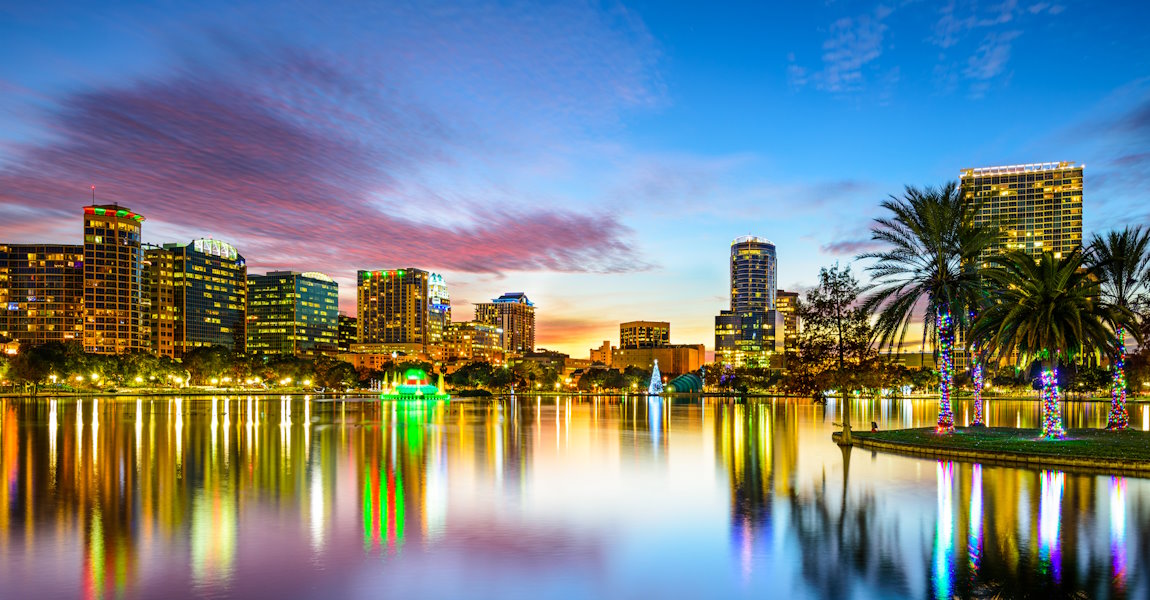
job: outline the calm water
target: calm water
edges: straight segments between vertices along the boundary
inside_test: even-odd
[[[578,398],[529,398],[486,404],[443,404],[422,409],[393,403],[223,398],[0,401],[0,598],[100,597],[367,597],[476,598],[625,597],[945,598],[953,595],[1150,597],[1150,480],[973,465],[841,450],[829,440],[836,409],[788,399],[746,404]],[[857,402],[853,419],[890,428],[932,423],[932,401]],[[1038,426],[1037,402],[990,401],[991,425]],[[1076,404],[1066,410],[1071,427],[1104,424],[1105,404]],[[1150,428],[1150,414],[1139,404],[1131,409],[1134,425]],[[960,423],[970,407],[957,406]]]

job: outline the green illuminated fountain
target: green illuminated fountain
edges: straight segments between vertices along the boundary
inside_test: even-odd
[[[439,374],[438,385],[433,385],[428,375],[422,370],[413,368],[406,371],[401,381],[397,375],[392,381],[388,382],[380,396],[380,400],[417,401],[441,401],[450,400],[450,395],[445,393],[443,375]]]

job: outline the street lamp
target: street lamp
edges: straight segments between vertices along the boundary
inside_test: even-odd
[[[101,376],[97,373],[93,372],[91,375],[92,382],[93,381],[97,381],[100,377]]]
[[[306,379],[302,381],[302,385],[306,387],[311,385],[311,381],[310,379]]]
[[[135,382],[138,384],[142,384],[144,380],[143,380],[142,376],[139,376],[135,377]]]
[[[53,385],[56,384],[57,378],[58,377],[54,374],[53,374],[49,376],[49,378]]]
[[[213,386],[218,384],[219,381],[218,378],[213,377],[210,381]]]
[[[78,383],[82,383],[84,381],[84,377],[81,375],[77,375],[75,379]]]

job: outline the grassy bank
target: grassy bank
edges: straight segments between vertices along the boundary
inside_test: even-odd
[[[871,449],[934,457],[1035,467],[1078,468],[1106,472],[1136,472],[1150,475],[1150,433],[1136,430],[1110,431],[1095,429],[1070,429],[1063,440],[1048,440],[1041,438],[1041,431],[1036,429],[992,428],[958,428],[954,434],[937,434],[932,427],[874,432],[852,432],[854,445]],[[836,442],[841,434],[835,433]]]

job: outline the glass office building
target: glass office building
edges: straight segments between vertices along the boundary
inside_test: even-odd
[[[290,354],[301,356],[313,356],[319,354],[336,354],[338,342],[338,285],[330,276],[315,272],[277,271],[264,275],[248,275],[247,353]]]
[[[488,303],[478,303],[475,307],[476,321],[482,323],[494,326],[503,330],[503,342],[505,353],[520,356],[535,351],[535,306],[523,292],[508,292]]]
[[[198,347],[221,346],[240,351],[244,351],[246,340],[245,322],[246,314],[247,270],[245,258],[230,244],[214,239],[198,239],[186,244],[167,244],[146,249],[145,254],[148,270],[149,295],[147,329],[153,350],[158,354],[178,358]]]

